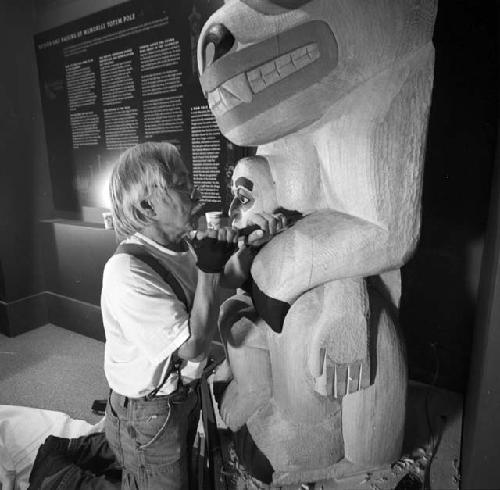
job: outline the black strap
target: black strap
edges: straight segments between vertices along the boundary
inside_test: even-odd
[[[156,396],[158,392],[164,385],[168,379],[172,372],[176,371],[178,376],[178,380],[177,389],[179,386],[181,376],[180,371],[183,360],[178,356],[177,352],[173,352],[170,357],[170,361],[162,381],[158,386],[145,396],[146,401],[152,400]]]
[[[115,254],[125,253],[134,257],[146,264],[155,272],[170,286],[177,297],[186,307],[188,310],[188,302],[183,288],[173,274],[169,271],[153,256],[147,252],[145,248],[141,245],[126,243],[122,243],[116,249]]]
[[[221,364],[225,358],[225,351],[221,348],[212,351],[208,359],[202,375],[198,389],[202,408],[201,413],[205,436],[205,442],[204,467],[205,471],[201,476],[203,480],[199,486],[199,488],[214,490],[227,490],[230,486],[225,476],[224,461],[221,440],[217,426],[213,401],[208,381],[208,377],[213,374],[217,366]]]
[[[116,249],[115,254],[127,254],[132,256],[146,264],[164,280],[164,282],[170,286],[177,297],[185,306],[188,311],[188,302],[184,291],[179,282],[172,273],[165,268],[155,257],[148,253],[146,249],[141,245],[126,243],[122,243]],[[155,389],[145,396],[146,400],[150,400],[155,397],[158,392],[164,385],[172,372],[177,371],[178,377],[178,382],[180,382],[180,369],[183,361],[175,351],[170,357],[170,361],[162,381]]]

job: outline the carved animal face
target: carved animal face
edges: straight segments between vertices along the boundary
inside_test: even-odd
[[[265,158],[259,156],[246,158],[239,161],[234,170],[232,178],[232,188],[233,198],[229,212],[233,227],[240,229],[248,225],[250,217],[256,213],[272,213],[278,206],[276,195],[276,191],[270,170],[269,164]]]
[[[399,59],[431,40],[436,0],[230,0],[212,15],[203,28],[198,45],[198,61],[201,85],[223,134],[236,144],[252,146],[264,144],[301,129],[320,119],[324,113],[355,87],[394,64]]]

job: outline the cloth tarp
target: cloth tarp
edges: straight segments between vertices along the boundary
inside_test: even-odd
[[[0,405],[0,490],[27,490],[29,483],[29,475],[39,448],[49,435],[67,438],[75,438],[104,430],[104,418],[94,425],[82,420],[75,420],[65,413],[28,407],[8,405]]]

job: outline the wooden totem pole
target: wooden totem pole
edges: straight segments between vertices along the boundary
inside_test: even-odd
[[[201,85],[222,133],[237,145],[258,146],[258,157],[238,166],[232,184],[237,195],[239,186],[256,195],[241,205],[248,214],[265,194],[267,200],[260,209],[282,208],[299,211],[305,217],[269,242],[257,255],[252,267],[252,294],[235,295],[223,306],[220,329],[225,340],[233,376],[221,404],[221,416],[233,431],[244,427],[272,466],[274,483],[282,484],[344,477],[395,461],[400,455],[404,428],[407,375],[404,344],[398,332],[397,313],[401,291],[400,268],[414,252],[419,237],[422,175],[427,124],[433,80],[434,49],[431,42],[437,1],[431,0],[230,0],[205,23],[198,44],[198,61]]]

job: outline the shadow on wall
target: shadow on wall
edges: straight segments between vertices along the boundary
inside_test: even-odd
[[[4,334],[7,335],[9,331],[8,317],[7,312],[6,305],[0,303],[0,334]],[[2,264],[0,261],[0,301],[5,301],[6,297],[5,282]]]
[[[5,301],[6,297],[6,291],[5,280],[2,263],[0,260],[0,301]]]
[[[486,229],[497,125],[498,89],[497,7],[494,1],[477,2],[467,1],[439,2],[434,38],[436,53],[434,89],[429,124],[428,143],[424,175],[421,238],[415,257],[403,268],[403,293],[400,318],[408,348],[410,378],[463,392],[466,386],[483,242]]]

